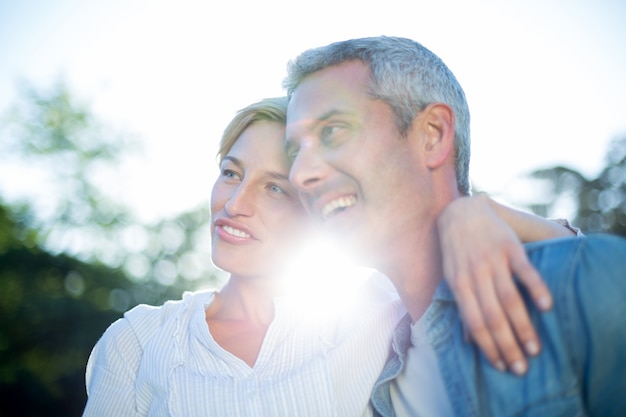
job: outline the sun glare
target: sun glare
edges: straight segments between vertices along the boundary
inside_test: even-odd
[[[282,280],[283,285],[282,292],[286,301],[293,305],[297,311],[305,319],[316,321],[331,319],[340,315],[359,301],[357,295],[359,289],[375,271],[371,269],[360,266],[358,260],[336,242],[329,238],[318,236],[307,243],[288,264]]]

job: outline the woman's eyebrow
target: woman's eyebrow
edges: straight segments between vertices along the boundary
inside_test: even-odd
[[[279,180],[289,181],[289,176],[288,174],[284,174],[280,172],[274,171],[267,171],[267,175],[272,178]]]
[[[267,170],[266,173],[267,176],[278,180],[289,181],[289,175],[278,171]],[[234,164],[241,169],[243,169],[245,164],[241,160],[236,157],[228,155],[223,158],[222,163],[225,161],[229,161]]]
[[[226,162],[224,161],[229,161],[231,162],[240,168],[243,168],[244,165],[242,161],[237,158],[233,156],[227,155],[222,159],[222,163]]]

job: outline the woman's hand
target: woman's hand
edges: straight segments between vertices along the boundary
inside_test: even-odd
[[[525,373],[528,367],[524,352],[531,356],[539,353],[541,345],[528,314],[527,308],[513,279],[514,274],[530,294],[536,305],[543,311],[550,310],[552,303],[551,294],[533,266],[529,262],[520,239],[513,229],[517,227],[524,233],[523,240],[537,240],[571,234],[565,228],[547,220],[499,205],[485,196],[459,198],[450,204],[439,217],[438,224],[445,276],[458,302],[463,319],[472,339],[479,345],[490,362],[499,370],[509,369],[519,375]]]

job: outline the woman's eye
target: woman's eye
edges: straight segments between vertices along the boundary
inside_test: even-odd
[[[240,177],[238,173],[232,170],[227,169],[223,169],[222,172],[222,176],[226,178],[233,179],[239,179],[239,177]]]
[[[269,191],[270,191],[274,193],[279,193],[284,194],[285,192],[282,188],[275,184],[270,184],[268,187]]]

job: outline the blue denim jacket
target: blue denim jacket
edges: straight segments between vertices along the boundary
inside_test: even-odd
[[[526,245],[529,258],[551,290],[554,300],[554,308],[549,312],[540,314],[524,292],[526,303],[542,344],[542,352],[537,357],[530,359],[528,373],[522,377],[498,371],[489,364],[476,345],[464,341],[462,326],[454,298],[446,282],[441,282],[426,313],[427,334],[438,358],[442,378],[455,414],[459,416],[626,416],[626,240],[615,236],[598,234],[580,238],[560,239],[547,242],[539,242]],[[390,400],[389,382],[402,371],[410,341],[410,319],[407,315],[399,324],[394,335],[392,354],[373,390],[372,403],[378,415],[394,416]]]

